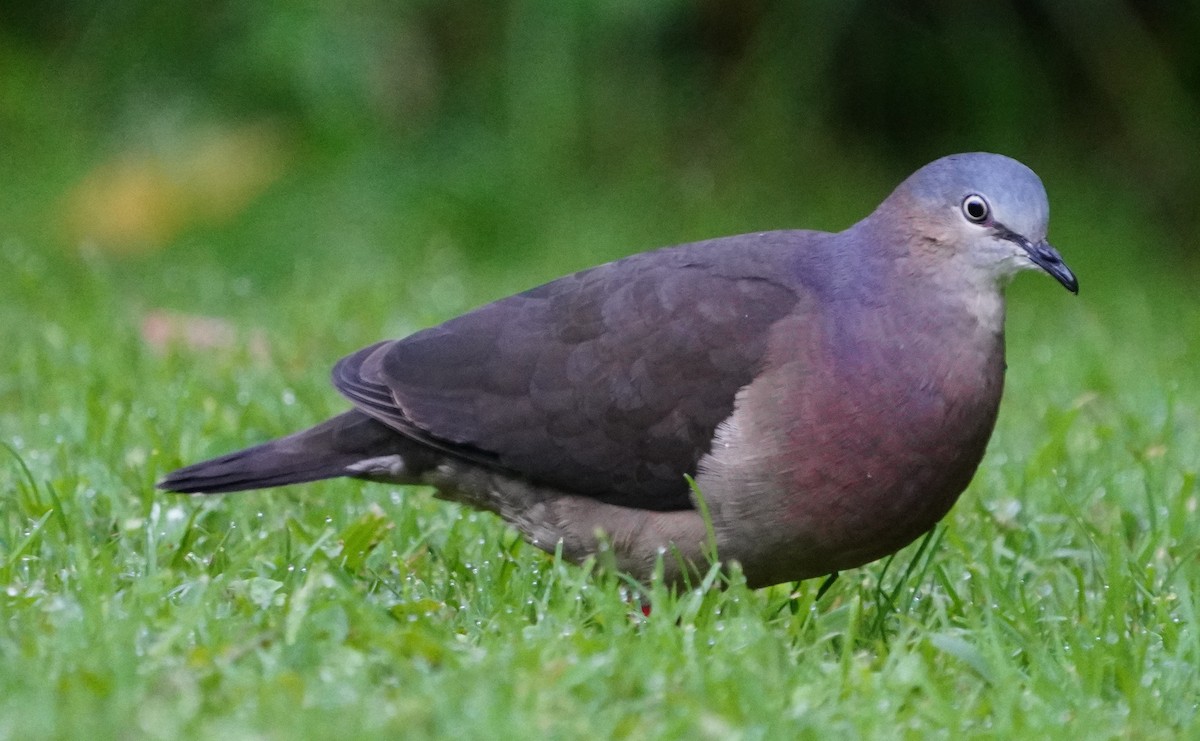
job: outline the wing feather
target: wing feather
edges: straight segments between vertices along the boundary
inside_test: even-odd
[[[790,256],[805,233],[773,233],[715,240],[641,254],[578,273],[498,301],[404,339],[376,344],[342,359],[332,372],[335,386],[364,412],[405,434],[444,451],[512,471],[538,483],[628,506],[664,510],[691,507],[684,474],[694,474],[697,462],[709,449],[716,427],[732,413],[736,392],[755,377],[764,359],[771,326],[796,308],[798,292],[788,281]]]

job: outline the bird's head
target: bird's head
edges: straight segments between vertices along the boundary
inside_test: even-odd
[[[1011,158],[990,153],[970,153],[943,157],[919,169],[899,186],[881,207],[892,214],[903,214],[912,235],[940,250],[952,250],[956,265],[1002,281],[1023,269],[1038,268],[1048,273],[1074,294],[1078,292],[1078,281],[1056,250],[1046,240],[1049,210],[1046,192],[1038,176],[1026,166]]]

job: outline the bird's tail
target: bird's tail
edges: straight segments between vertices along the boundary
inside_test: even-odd
[[[173,471],[156,484],[159,489],[183,493],[214,493],[266,488],[344,476],[406,480],[405,459],[400,453],[405,449],[412,449],[413,443],[394,430],[356,410],[342,414],[310,429]]]

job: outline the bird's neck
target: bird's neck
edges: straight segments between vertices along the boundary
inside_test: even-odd
[[[861,370],[864,378],[888,379],[888,383],[940,389],[949,396],[968,395],[983,376],[995,380],[997,393],[1003,378],[1005,303],[1003,282],[972,266],[956,264],[953,252],[915,241],[893,254],[853,255],[850,261],[859,268],[855,291],[839,296],[838,302],[860,303],[859,308],[833,311],[827,318],[830,339],[842,361]],[[854,244],[878,247],[877,235],[859,235]],[[937,249],[937,256],[925,251]]]
[[[1002,337],[1005,318],[1005,289],[1011,276],[990,271],[970,261],[968,256],[946,243],[954,234],[942,234],[928,224],[914,225],[904,218],[881,214],[879,218],[860,223],[853,228],[867,231],[852,241],[860,250],[864,244],[876,250],[880,244],[892,245],[893,252],[873,259],[858,254],[854,260],[874,273],[874,282],[887,288],[890,303],[897,306],[921,307],[926,319],[913,318],[920,324],[938,325],[944,330],[952,327],[962,335]],[[907,235],[898,244],[895,238],[896,234]]]
[[[923,276],[924,290],[935,292],[938,303],[945,307],[950,318],[957,316],[966,331],[971,331],[986,336],[1002,337],[1006,315],[1005,289],[1007,281],[981,272],[968,266],[955,265],[952,258],[937,265],[937,269],[927,271]]]

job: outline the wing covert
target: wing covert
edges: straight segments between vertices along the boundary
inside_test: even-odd
[[[627,506],[664,510],[691,507],[685,473],[695,474],[696,463],[709,449],[716,427],[732,413],[736,392],[754,378],[765,356],[770,326],[795,308],[798,293],[786,283],[776,251],[763,251],[753,237],[735,237],[645,253],[578,273],[490,304],[400,340],[377,344],[343,359],[334,370],[334,385],[363,411],[402,432],[448,452],[513,471],[541,484]]]

